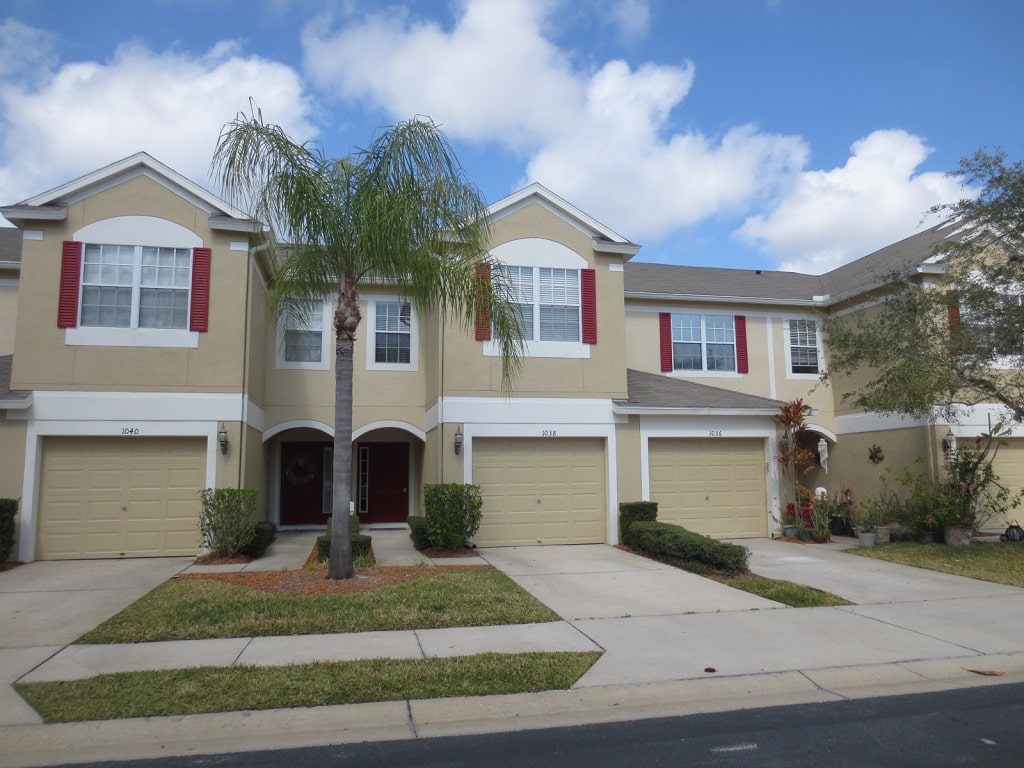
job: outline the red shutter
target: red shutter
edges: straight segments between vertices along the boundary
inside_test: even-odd
[[[746,316],[738,315],[734,317],[735,325],[736,350],[737,362],[737,373],[748,373],[748,352],[746,328]]]
[[[956,291],[950,290],[946,292],[948,319],[949,326],[951,330],[959,327],[961,323],[961,312],[959,304],[958,295]]]
[[[211,264],[211,248],[193,248],[193,255],[190,320],[190,331],[203,332],[208,332]]]
[[[477,277],[482,283],[477,303],[475,337],[477,341],[491,340],[490,294],[491,274],[491,268],[489,264],[482,263],[477,265],[476,270]]]
[[[672,342],[671,335],[671,317],[670,313],[659,313],[660,341],[660,354],[661,368],[662,372],[669,372],[673,370]]]
[[[583,343],[592,345],[597,343],[596,296],[596,274],[594,269],[582,269],[580,277],[581,288],[582,320],[582,339]]]
[[[77,328],[80,276],[81,278],[82,242],[64,241],[62,249],[57,326],[61,328]]]

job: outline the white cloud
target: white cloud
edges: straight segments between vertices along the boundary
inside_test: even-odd
[[[324,21],[307,27],[303,36],[306,69],[312,79],[328,93],[384,110],[395,120],[426,113],[441,124],[450,137],[477,142],[493,142],[522,153],[527,160],[527,180],[538,180],[633,239],[658,239],[677,227],[726,211],[740,210],[799,168],[806,161],[807,149],[801,138],[764,133],[751,126],[740,126],[713,138],[696,131],[670,132],[669,115],[681,104],[693,84],[695,69],[692,63],[671,66],[646,63],[634,69],[623,61],[611,60],[593,71],[583,69],[543,34],[553,6],[544,1],[466,0],[452,28],[413,19],[400,10],[344,22],[335,32]]]
[[[618,30],[621,37],[625,42],[636,42],[645,36],[649,30],[651,18],[649,3],[645,0],[617,0],[607,7],[609,19]]]
[[[46,31],[26,25],[14,19],[6,19],[0,26],[0,79],[26,78],[35,79],[46,74],[56,62],[53,35]]]
[[[242,52],[238,44],[225,40],[201,55],[175,50],[155,52],[138,43],[123,44],[107,62],[89,61],[63,64],[38,83],[0,82],[0,204],[14,202],[143,149],[182,173],[208,186],[207,176],[212,153],[222,125],[247,107],[251,95],[267,116],[298,139],[310,138],[316,131],[311,122],[312,102],[304,93],[301,76],[288,66]]]
[[[921,138],[902,130],[878,130],[855,142],[845,165],[825,171],[806,171],[800,174],[792,187],[769,213],[748,217],[735,234],[741,241],[761,248],[780,259],[782,269],[816,273],[824,272],[911,234],[936,222],[921,220],[925,211],[934,204],[953,202],[965,195],[957,181],[937,172],[914,173],[932,151]]]

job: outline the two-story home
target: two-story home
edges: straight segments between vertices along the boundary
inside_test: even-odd
[[[854,309],[891,268],[917,269],[941,232],[929,231],[823,276],[633,263],[639,246],[535,183],[490,206],[491,256],[517,290],[527,355],[511,394],[501,392],[501,360],[486,322],[470,328],[417,311],[395,285],[363,285],[363,326],[356,345],[353,420],[353,508],[365,525],[397,525],[419,510],[424,483],[477,482],[485,499],[479,546],[617,542],[617,502],[655,498],[661,518],[718,537],[764,537],[773,531],[787,490],[777,471],[777,431],[772,418],[784,400],[802,396],[814,407],[809,441],[825,440],[832,457],[808,482],[832,486],[878,479],[866,448],[882,441],[891,465],[937,455],[940,428],[847,412],[836,392],[818,382],[827,361],[819,326],[824,313]],[[248,486],[261,492],[261,514],[283,527],[322,526],[330,507],[334,398],[331,298],[287,323],[269,316],[268,286],[274,275],[272,232],[143,152],[0,211],[18,232],[0,267],[11,262],[16,295],[0,305],[0,321],[16,305],[12,355],[0,356],[0,496],[21,498],[18,556],[21,560],[194,554],[198,549],[199,488]]]

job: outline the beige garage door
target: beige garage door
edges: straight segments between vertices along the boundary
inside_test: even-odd
[[[605,457],[603,439],[563,439],[489,438],[473,440],[473,482],[481,486],[484,502],[481,526],[475,540],[479,546],[514,546],[519,545],[604,543],[606,539]]]
[[[766,472],[763,441],[754,439],[650,439],[649,450],[651,499],[659,504],[658,521],[674,523],[696,532],[719,538],[767,536]]]
[[[1024,488],[1024,439],[1007,439],[998,449],[993,466],[999,478],[1000,482],[1013,492],[1017,492]],[[1020,506],[1009,512],[1008,516],[990,519],[984,524],[983,529],[993,531],[1004,531],[1010,520],[1016,520],[1024,524],[1024,506]],[[975,442],[971,440],[960,440],[961,445],[974,446]]]
[[[39,559],[73,559],[197,554],[199,549],[198,522],[200,508],[198,490],[206,486],[205,439],[185,438],[52,438],[44,438],[40,488],[38,554]]]

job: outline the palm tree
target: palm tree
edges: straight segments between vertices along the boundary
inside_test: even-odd
[[[522,346],[518,315],[500,271],[492,267],[486,250],[489,236],[485,205],[477,188],[468,181],[445,137],[431,120],[419,118],[386,129],[368,148],[343,159],[327,159],[318,144],[294,142],[280,126],[266,123],[256,107],[224,125],[213,158],[213,171],[229,199],[249,209],[256,219],[271,225],[289,246],[279,250],[271,300],[274,318],[302,313],[310,303],[337,296],[333,325],[336,336],[334,446],[330,578],[342,579],[354,576],[348,523],[351,486],[353,351],[360,320],[359,293],[361,281],[393,283],[420,312],[455,319],[468,328],[479,315],[489,316],[501,350],[504,388],[509,389],[520,365]]]

